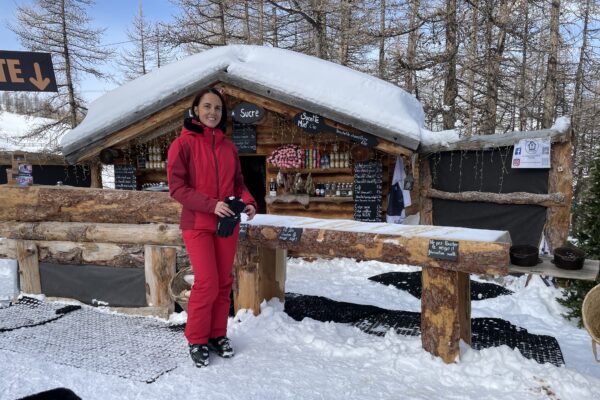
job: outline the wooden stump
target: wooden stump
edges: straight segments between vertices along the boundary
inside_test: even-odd
[[[261,302],[276,297],[283,301],[285,294],[285,276],[287,249],[273,249],[239,243],[234,268],[234,307],[236,312],[242,309],[251,309],[255,315],[259,315]]]
[[[460,355],[459,342],[461,338],[467,343],[471,344],[470,307],[470,287],[469,274],[437,268],[424,267],[422,271],[421,324],[421,332],[423,348],[436,356],[440,357],[447,363],[453,363]]]
[[[176,263],[176,247],[155,246],[147,245],[145,248],[145,268],[146,290],[146,297],[147,305],[151,307],[168,307],[169,313],[174,311],[174,302],[171,298],[169,288],[172,279],[175,275]]]

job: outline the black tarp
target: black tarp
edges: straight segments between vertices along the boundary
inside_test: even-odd
[[[141,307],[146,306],[145,277],[145,272],[143,268],[127,268],[90,265],[67,265],[41,262],[40,267],[41,292],[47,296],[72,298],[88,304],[95,304],[94,300],[108,303],[108,305],[118,307]]]
[[[438,190],[455,193],[469,191],[500,193],[525,192],[539,194],[547,194],[549,169],[511,169],[513,146],[489,150],[444,152],[431,155],[429,159],[432,178],[432,187]],[[465,202],[449,200],[433,199],[433,225],[453,226],[482,229],[509,230],[513,244],[530,244],[538,247],[546,219],[546,208],[542,206],[528,205],[501,204],[482,202]]]

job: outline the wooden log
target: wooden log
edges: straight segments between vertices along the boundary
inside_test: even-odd
[[[23,222],[7,221],[0,223],[0,237],[11,239],[18,239],[52,241],[88,242],[125,244],[149,244],[183,246],[180,228],[175,224],[120,224],[73,222]]]
[[[272,226],[249,225],[245,238],[240,240],[241,243],[271,248],[283,248],[303,253],[312,256],[348,257],[363,260],[375,260],[397,264],[404,264],[426,266],[479,274],[506,275],[508,271],[510,243],[506,242],[488,242],[473,240],[459,240],[459,253],[456,261],[437,260],[428,256],[428,248],[430,238],[421,236],[401,236],[361,232],[349,232],[325,229],[315,229],[303,228],[300,240],[295,242],[278,240],[279,234],[283,228]],[[414,227],[414,232],[419,233],[428,228],[419,225]]]
[[[140,268],[144,266],[143,245],[112,244],[108,243],[84,243],[57,241],[32,241],[37,247],[39,261],[61,264],[90,265],[101,265],[119,267],[135,267]],[[0,247],[0,258],[13,258],[17,254],[16,245],[18,241],[10,239],[5,239]]]
[[[15,242],[16,252],[19,269],[20,285],[21,291],[32,294],[41,294],[41,284],[39,268],[38,251],[36,244],[32,241],[19,240]]]
[[[173,247],[157,246],[148,245],[144,247],[145,261],[146,295],[146,300],[149,307],[167,307],[170,313],[174,311],[174,301],[170,295],[170,284],[176,272],[176,253],[177,249]]]
[[[181,210],[181,205],[170,198],[168,193],[144,192],[137,191],[79,188],[64,186],[48,186],[14,187],[3,185],[0,189],[0,221],[22,221],[26,222],[47,221],[88,222],[134,224],[155,222],[173,224],[178,223]]]
[[[421,335],[423,348],[432,354],[441,357],[445,363],[452,363],[460,356],[459,342],[461,337],[470,344],[470,300],[465,304],[463,296],[470,296],[468,274],[441,269],[424,267],[422,271],[421,322]],[[464,306],[469,303],[469,307]]]
[[[551,252],[556,248],[561,246],[566,242],[571,220],[571,208],[573,192],[572,185],[573,180],[572,167],[572,147],[571,142],[559,143],[553,146],[551,152],[552,161],[549,173],[549,185],[548,190],[551,192],[557,192],[563,194],[565,201],[561,204],[552,205],[547,210],[547,214],[546,223],[544,227],[544,234],[548,242]]]
[[[565,129],[560,131],[555,129],[545,129],[536,131],[515,132],[487,135],[474,135],[465,137],[458,141],[453,143],[438,143],[427,145],[422,144],[418,151],[423,154],[432,153],[436,153],[445,151],[466,150],[478,150],[496,147],[502,147],[511,146],[523,139],[538,138],[550,138],[552,142],[564,142],[568,140],[569,129]]]
[[[168,319],[170,314],[168,307],[122,307],[102,306],[97,307],[103,310],[108,310],[116,312],[123,314],[139,316],[151,316],[160,318],[164,319]],[[75,299],[63,297],[47,296],[45,301],[52,302],[73,302]]]
[[[422,197],[433,198],[466,202],[486,202],[500,204],[528,204],[546,206],[544,207],[561,206],[566,202],[564,193],[537,194],[524,192],[502,193],[467,191],[457,193],[441,191],[436,189],[431,188],[425,190],[421,193]]]

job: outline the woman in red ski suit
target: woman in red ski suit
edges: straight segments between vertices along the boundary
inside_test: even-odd
[[[183,238],[192,266],[195,278],[188,305],[188,316],[185,335],[189,343],[191,356],[197,367],[208,366],[210,349],[223,357],[231,357],[234,353],[229,340],[226,336],[232,283],[232,268],[238,240],[239,224],[234,227],[232,235],[225,237],[218,235],[216,231],[219,218],[234,216],[234,212],[224,200],[231,196],[241,199],[246,205],[244,211],[251,220],[256,212],[256,203],[244,184],[236,146],[224,136],[226,125],[226,106],[222,95],[215,88],[201,90],[192,103],[193,117],[185,118],[181,134],[170,146],[168,154],[168,183],[171,197],[183,205],[180,222]]]

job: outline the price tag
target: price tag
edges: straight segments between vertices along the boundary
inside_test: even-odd
[[[249,224],[241,223],[240,226],[239,235],[239,239],[244,239],[246,236],[248,225]]]
[[[429,244],[428,253],[428,257],[435,259],[455,261],[458,259],[459,242],[455,241],[443,240],[430,239]]]
[[[302,228],[296,228],[284,227],[281,231],[278,238],[279,240],[284,241],[296,242],[300,241],[302,234]]]

